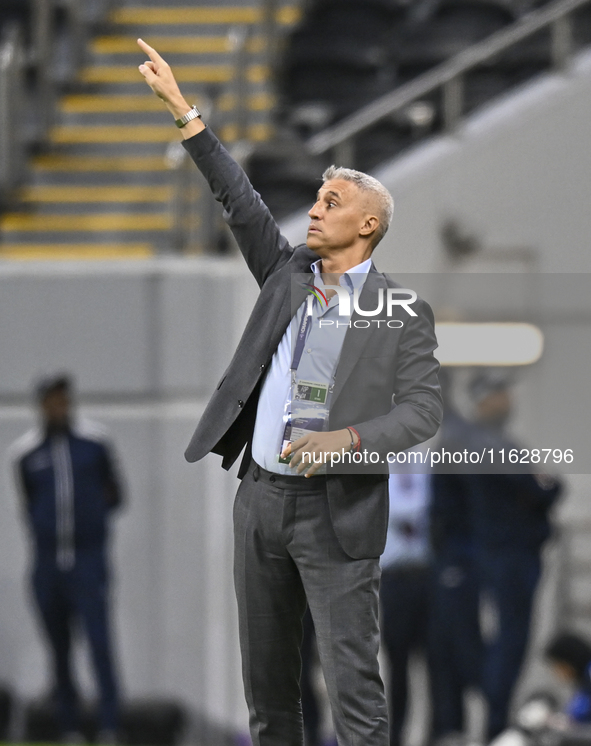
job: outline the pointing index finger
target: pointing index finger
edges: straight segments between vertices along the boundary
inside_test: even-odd
[[[140,47],[150,58],[153,62],[157,62],[164,63],[163,58],[159,55],[157,51],[149,45],[142,39],[138,37],[137,42]]]

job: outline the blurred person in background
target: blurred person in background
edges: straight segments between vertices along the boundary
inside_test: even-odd
[[[389,706],[390,746],[400,746],[408,707],[409,681],[409,657],[415,650],[426,654],[429,617],[430,553],[429,528],[430,476],[425,474],[397,473],[389,475],[389,501],[390,511],[386,546],[380,561],[382,571],[380,587],[381,624],[382,639],[389,664]]]
[[[506,459],[501,471],[488,474],[467,474],[464,478],[467,486],[481,592],[490,601],[495,621],[494,633],[485,646],[482,676],[482,688],[488,707],[487,737],[490,741],[506,728],[511,698],[525,657],[530,629],[534,596],[541,574],[541,549],[551,533],[550,511],[561,491],[560,481],[546,474],[532,473],[536,466],[518,466],[513,469]],[[470,432],[471,450],[507,450],[518,447],[505,430],[512,411],[512,377],[503,369],[484,369],[473,377],[469,389],[475,409],[475,423]]]
[[[300,682],[302,711],[304,730],[304,746],[321,746],[321,704],[315,686],[315,680],[318,661],[314,624],[309,607],[303,617],[303,636],[300,650],[302,662],[302,666]]]
[[[112,446],[99,426],[74,418],[72,407],[72,384],[69,377],[61,375],[42,380],[37,387],[40,425],[23,436],[12,446],[10,455],[17,489],[34,547],[32,581],[34,596],[52,656],[59,720],[65,742],[81,742],[79,702],[71,666],[71,653],[74,622],[80,620],[88,639],[100,694],[99,743],[115,743],[118,725],[118,687],[114,666],[109,618],[108,536],[111,513],[122,503],[122,490]]]
[[[591,644],[580,636],[569,632],[561,632],[552,639],[545,649],[545,655],[557,677],[575,691],[566,706],[565,712],[571,724],[576,723],[587,724],[591,723]]]
[[[429,633],[429,655],[432,702],[432,741],[462,740],[466,735],[466,717],[465,696],[471,690],[477,690],[480,686],[483,655],[483,644],[480,626],[478,572],[469,493],[465,475],[457,473],[456,467],[452,465],[431,476],[430,527],[433,568]],[[444,416],[439,435],[439,447],[452,451],[462,451],[469,445],[472,425],[459,414],[453,403],[451,371],[444,368],[439,374],[444,401]]]
[[[429,653],[432,700],[432,741],[461,739],[466,733],[466,696],[468,691],[480,689],[483,658],[483,645],[479,614],[479,587],[474,540],[470,523],[470,505],[467,490],[461,475],[435,474],[432,478],[432,501],[431,512],[433,559],[433,581],[431,601],[431,621],[429,629]]]

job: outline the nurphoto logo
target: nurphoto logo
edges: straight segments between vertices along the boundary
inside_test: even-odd
[[[359,302],[360,291],[356,287],[353,292],[353,311],[364,317],[374,317],[383,313],[385,307],[387,316],[392,318],[394,309],[399,306],[410,316],[416,317],[417,313],[410,307],[417,299],[417,293],[411,289],[403,288],[387,288],[385,294],[383,288],[379,289],[377,295],[377,306],[373,309],[366,310],[361,308]],[[323,289],[335,291],[338,297],[338,313],[340,317],[346,317],[349,321],[352,315],[351,308],[351,298],[347,289],[339,285],[325,285]],[[315,285],[306,283],[306,287],[309,294],[307,300],[307,313],[311,316],[313,304],[315,297],[322,308],[328,306],[328,300],[324,292]],[[387,322],[387,326],[394,328],[400,328],[405,324],[399,319],[392,319]],[[321,327],[334,325],[336,321],[322,318],[318,321]],[[371,322],[358,319],[355,322],[355,326],[369,327]],[[338,320],[336,324],[341,325]],[[346,322],[350,326],[350,321]]]

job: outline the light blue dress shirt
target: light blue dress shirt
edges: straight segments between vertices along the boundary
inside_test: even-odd
[[[285,332],[273,357],[261,389],[258,405],[252,445],[253,460],[266,470],[281,474],[295,475],[295,471],[286,464],[280,464],[278,460],[285,424],[283,418],[286,407],[290,405],[292,392],[290,371],[296,339],[303,316],[307,311],[307,302],[303,302]],[[315,299],[312,304],[312,322],[308,330],[307,339],[297,372],[297,379],[325,383],[330,386],[333,382],[347,328],[347,319],[338,314],[338,298],[336,292],[326,307]],[[351,298],[351,311],[353,307],[352,295],[356,288],[360,293],[371,266],[371,258],[350,269],[340,277],[339,284],[347,289]],[[320,269],[321,259],[312,264],[315,286],[324,292],[324,285]],[[320,319],[333,320],[335,324],[320,326]]]

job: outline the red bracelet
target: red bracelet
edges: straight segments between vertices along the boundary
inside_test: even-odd
[[[350,433],[354,433],[357,437],[357,443],[354,447],[354,451],[359,452],[360,450],[361,442],[361,438],[358,432],[355,428],[351,426],[347,426],[347,428],[346,428]]]

